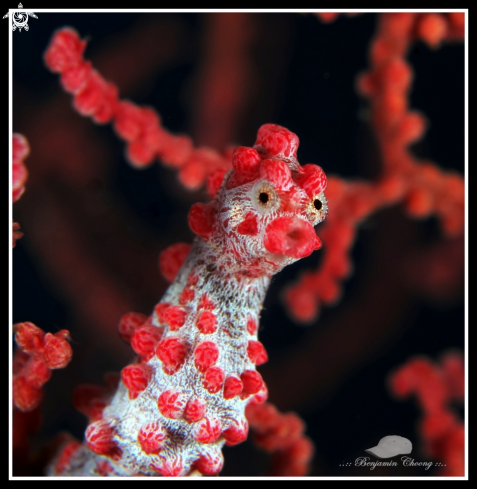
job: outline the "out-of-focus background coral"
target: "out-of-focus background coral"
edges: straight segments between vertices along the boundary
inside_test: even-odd
[[[118,371],[132,359],[132,352],[116,332],[120,316],[130,310],[149,314],[168,286],[158,270],[158,254],[177,241],[191,242],[193,236],[187,225],[187,213],[192,203],[205,199],[205,191],[185,191],[174,170],[155,164],[144,170],[133,169],[124,159],[124,144],[109,125],[99,127],[73,110],[71,97],[60,89],[57,77],[44,67],[42,55],[55,29],[70,25],[89,41],[85,55],[104,76],[118,85],[121,97],[157,109],[167,130],[191,135],[195,143],[223,150],[234,144],[253,145],[257,129],[264,123],[281,124],[300,136],[299,162],[320,164],[328,175],[371,180],[379,174],[380,158],[368,117],[368,103],[355,93],[356,74],[368,68],[368,50],[378,17],[374,14],[342,17],[327,25],[311,14],[275,13],[151,13],[145,14],[39,13],[29,21],[30,31],[13,32],[13,131],[26,135],[32,151],[25,162],[29,173],[25,194],[13,209],[14,220],[20,222],[24,236],[13,251],[13,322],[31,321],[46,331],[70,330],[74,357],[67,369],[57,372],[45,387],[43,422],[36,443],[65,429],[81,439],[87,420],[70,405],[73,388],[83,382],[102,384],[105,371]],[[283,271],[273,281],[264,306],[259,335],[269,354],[269,362],[260,369],[270,391],[270,400],[281,410],[299,412],[317,449],[311,476],[430,476],[434,470],[399,466],[373,469],[354,467],[354,460],[386,435],[398,434],[413,441],[415,460],[429,460],[420,452],[417,424],[421,412],[417,403],[396,401],[387,388],[387,375],[413,355],[436,357],[450,349],[464,350],[464,238],[443,239],[435,219],[411,220],[398,206],[379,211],[361,226],[352,254],[354,273],[345,283],[342,299],[333,307],[324,307],[318,320],[303,328],[287,315],[282,296],[284,287],[320,262],[320,251]],[[464,173],[464,44],[452,42],[434,50],[417,41],[408,56],[415,73],[409,106],[425,114],[430,124],[425,137],[412,147],[417,157],[437,162],[442,169]],[[224,476],[262,475],[268,459],[249,441],[225,450]]]

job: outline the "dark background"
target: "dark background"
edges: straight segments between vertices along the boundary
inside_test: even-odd
[[[373,316],[387,292],[394,295],[397,282],[403,288],[399,262],[383,279],[382,268],[399,259],[384,251],[390,232],[412,237],[415,246],[438,243],[439,233],[436,220],[411,221],[399,207],[379,212],[363,224],[353,250],[354,274],[345,283],[342,301],[332,308],[324,308],[320,318],[307,328],[295,324],[286,313],[280,292],[305,269],[318,265],[319,252],[281,272],[273,281],[265,303],[259,336],[269,352],[269,364],[260,369],[270,388],[270,400],[283,410],[296,410],[305,421],[316,448],[312,476],[432,475],[422,469],[361,469],[339,466],[365,454],[363,450],[376,445],[382,436],[397,434],[409,438],[417,449],[412,453],[416,460],[428,460],[418,452],[419,441],[415,426],[421,413],[412,400],[396,401],[386,387],[387,374],[414,355],[426,355],[435,359],[444,351],[464,348],[464,280],[445,300],[430,298],[413,290],[406,290],[401,314],[384,314],[383,330],[396,320],[392,333],[366,345],[358,357],[347,363],[347,350],[360,336],[362,322]],[[116,343],[94,342],[80,326],[75,310],[29,240],[27,212],[34,203],[35,185],[49,180],[35,179],[35,147],[29,133],[34,119],[36,129],[53,98],[67,106],[72,98],[62,92],[56,76],[44,68],[42,56],[52,34],[59,27],[70,25],[89,41],[85,56],[88,60],[105,51],[120,58],[121,53],[110,40],[125,40],[158,19],[158,28],[169,28],[179,46],[164,63],[130,85],[126,98],[157,109],[167,130],[194,135],[196,82],[203,58],[203,40],[209,25],[206,14],[57,14],[37,12],[38,19],[29,18],[30,31],[13,32],[13,130],[29,138],[33,151],[25,163],[31,174],[24,197],[13,208],[14,219],[19,221],[25,234],[13,251],[13,322],[31,321],[48,331],[71,330],[74,361],[63,371],[55,373],[46,388],[43,427],[37,439],[49,437],[64,429],[81,438],[87,421],[68,405],[72,390],[78,382],[100,382],[104,370],[120,370],[130,359],[126,347],[118,353]],[[268,122],[281,124],[300,136],[299,161],[319,163],[328,174],[371,179],[379,173],[379,157],[366,117],[367,104],[354,91],[355,75],[367,68],[367,51],[378,18],[372,13],[350,18],[342,17],[327,26],[313,15],[268,13],[250,15],[252,82],[235,127],[232,142],[252,146],[258,126]],[[132,232],[158,253],[171,243],[193,239],[185,223],[190,204],[205,197],[202,191],[187,193],[176,181],[175,172],[156,164],[143,171],[134,170],[124,161],[123,142],[116,138],[110,125],[98,126],[80,116],[71,108],[70,119],[100,140],[108,155],[107,172],[90,183],[112,206],[119,205],[136,224]],[[441,168],[464,173],[464,46],[458,43],[433,50],[417,41],[408,56],[416,75],[409,106],[423,112],[431,123],[425,138],[413,148],[420,157],[437,162]],[[305,388],[314,371],[296,371],[297,383],[305,385],[297,400],[281,390],[280,372],[294,370],[293,359],[322,336],[325,341],[329,332],[342,321],[349,321],[340,342],[329,345],[328,356],[342,358],[338,367],[321,388]],[[225,450],[224,476],[262,475],[266,469],[266,457],[249,442]],[[129,284],[143,281],[143,274],[125,276],[125,289],[136,309],[148,314],[166,287],[153,260],[148,268],[157,276],[154,283],[136,285],[129,291]],[[91,243],[107,255],[109,239],[100,237]],[[329,364],[317,351],[316,372],[325,373]],[[138,299],[142,288],[149,287],[147,299]],[[144,54],[163,47],[143,45]],[[50,114],[45,116],[44,138],[49,138],[47,127]],[[360,314],[352,325],[354,307]],[[123,70],[134,70],[133,66],[124,65]],[[380,296],[369,295],[379,289]]]

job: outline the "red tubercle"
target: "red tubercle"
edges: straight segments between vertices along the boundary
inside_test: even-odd
[[[254,335],[258,332],[257,331],[258,328],[256,319],[251,315],[249,314],[247,318],[247,330],[249,334],[253,336]]]
[[[257,138],[254,147],[258,152],[263,152],[264,156],[271,157],[275,157],[287,159],[296,159],[297,155],[297,151],[299,144],[299,137],[284,127],[273,124],[265,124],[260,127],[257,134]]]
[[[224,462],[222,451],[220,449],[212,451],[208,450],[203,454],[194,462],[193,467],[197,470],[203,475],[217,475],[222,470]]]
[[[232,161],[233,171],[229,174],[225,185],[227,190],[229,190],[253,181],[259,176],[259,169],[261,161],[261,158],[255,149],[247,147],[238,147],[234,149],[232,156]]]
[[[210,311],[205,310],[205,311],[200,312],[197,318],[196,322],[196,326],[202,334],[211,334],[215,332],[217,328],[217,319],[214,313]]]
[[[237,227],[237,232],[242,235],[250,236],[254,236],[258,234],[258,216],[253,212],[248,212],[244,219]]]
[[[212,199],[215,197],[219,189],[222,184],[226,174],[229,171],[226,169],[218,169],[208,175],[206,182],[206,188],[209,195]]]
[[[152,421],[142,425],[138,433],[138,437],[137,438],[143,452],[147,454],[158,454],[161,450],[164,445],[167,438],[167,434],[165,430],[161,424],[157,421]]]
[[[267,159],[262,162],[260,169],[260,176],[270,181],[274,186],[276,190],[281,191],[285,191],[289,189],[293,183],[289,166],[283,161],[277,160]]]
[[[207,293],[204,293],[200,299],[199,301],[198,308],[200,309],[207,310],[211,310],[215,309],[216,305],[215,304],[209,297]]]
[[[317,195],[326,189],[327,185],[327,179],[325,174],[321,167],[317,165],[311,164],[307,164],[302,167],[304,173],[294,175],[297,183],[307,194],[310,199],[314,198]]]
[[[163,335],[163,329],[147,323],[140,326],[134,330],[131,340],[131,345],[133,349],[143,360],[148,361],[154,356],[156,347]]]
[[[242,178],[246,180],[249,178],[254,179],[258,174],[261,162],[261,158],[255,149],[241,146],[234,149],[232,156],[232,165],[236,173]]]
[[[183,461],[181,455],[174,454],[167,458],[161,457],[159,462],[152,464],[150,464],[150,468],[158,472],[164,477],[176,477],[181,476],[184,470],[184,466]]]
[[[227,446],[233,446],[242,442],[246,440],[248,435],[249,430],[249,426],[247,421],[243,419],[235,420],[234,418],[231,425],[227,429],[222,432],[222,436],[225,438]]]
[[[162,392],[158,398],[158,407],[161,414],[167,418],[174,419],[178,419],[182,417],[184,409],[185,408],[187,399],[182,393],[174,389],[173,389]]]
[[[209,393],[216,393],[220,391],[223,385],[225,376],[224,371],[220,367],[214,366],[208,369],[205,373],[203,381],[203,386],[207,389]]]
[[[199,236],[206,239],[212,236],[215,223],[215,209],[213,203],[206,204],[200,203],[195,203],[191,208],[188,215],[188,221],[190,229]]]
[[[182,365],[184,361],[187,350],[186,344],[176,337],[169,337],[160,342],[156,349],[156,355],[163,363],[163,368],[164,372],[170,375],[174,374]]]
[[[185,323],[187,318],[188,312],[186,308],[179,306],[172,305],[164,310],[164,321],[169,327],[171,331],[175,331],[182,327]]]
[[[196,286],[199,283],[200,277],[195,271],[191,271],[188,276],[186,282],[187,286],[192,287]]]
[[[159,267],[162,274],[168,282],[172,282],[175,278],[179,270],[182,266],[191,248],[191,245],[186,243],[177,243],[170,246],[161,253],[159,257]]]
[[[242,398],[246,398],[247,396],[255,394],[259,392],[262,387],[263,381],[262,377],[257,371],[253,370],[245,370],[241,375],[241,380],[243,384],[243,389]]]
[[[193,288],[194,287],[185,287],[179,296],[179,302],[181,305],[185,305],[193,301],[193,300],[195,296],[195,292]]]
[[[128,389],[129,398],[133,400],[137,398],[141,392],[143,392],[147,387],[153,374],[153,367],[144,363],[132,364],[125,367],[120,374],[123,382]]]
[[[160,303],[155,306],[154,311],[157,317],[158,322],[161,324],[165,324],[165,319],[164,315],[166,310],[170,307],[170,303],[166,302],[162,302],[164,303]]]
[[[88,426],[85,433],[85,439],[89,447],[94,453],[108,457],[118,461],[122,455],[122,451],[118,446],[114,439],[115,435],[115,430],[107,420],[98,420]]]
[[[198,398],[193,398],[188,401],[184,411],[183,417],[187,422],[192,423],[197,422],[205,416],[207,409],[207,405],[205,400]]]
[[[266,363],[268,360],[268,356],[264,347],[262,343],[258,341],[250,340],[247,347],[247,353],[250,360],[253,364],[260,365]]]
[[[214,342],[210,341],[204,341],[196,347],[194,352],[195,364],[198,370],[203,374],[206,370],[217,362],[219,355],[219,350],[217,346]]]
[[[140,326],[146,322],[148,318],[145,314],[134,312],[129,312],[122,316],[119,323],[118,328],[120,336],[127,342],[129,343],[135,330]]]
[[[219,419],[215,418],[205,417],[202,420],[198,421],[194,427],[193,431],[193,435],[194,439],[201,443],[206,443],[204,444],[212,443],[217,440],[220,436],[222,431],[222,425]]]
[[[238,378],[234,376],[230,376],[225,380],[224,387],[224,394],[223,392],[224,399],[231,399],[241,394],[243,390],[243,385],[242,381]]]

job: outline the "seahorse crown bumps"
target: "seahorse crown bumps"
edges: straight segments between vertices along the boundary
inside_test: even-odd
[[[326,176],[320,167],[310,164],[301,166],[295,157],[299,143],[297,136],[283,127],[269,124],[260,127],[254,148],[238,146],[233,153],[233,170],[218,170],[209,176],[206,186],[212,201],[193,205],[188,218],[190,227],[197,236],[189,253],[186,245],[174,245],[163,253],[166,275],[174,281],[149,318],[137,313],[129,313],[121,319],[120,333],[132,346],[138,357],[135,363],[123,369],[118,389],[110,403],[107,394],[99,409],[88,409],[88,399],[76,399],[90,419],[83,445],[66,446],[50,469],[51,475],[147,475],[182,476],[196,471],[205,475],[217,474],[223,466],[222,446],[238,444],[247,438],[248,425],[244,412],[247,405],[264,402],[267,397],[267,388],[255,367],[267,361],[266,351],[257,338],[259,315],[271,277],[287,265],[310,254],[322,245],[313,228],[326,217],[327,205],[325,196]]]

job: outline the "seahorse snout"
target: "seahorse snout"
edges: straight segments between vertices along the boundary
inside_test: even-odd
[[[265,229],[264,246],[270,253],[282,254],[293,258],[298,259],[308,256],[315,250],[320,248],[322,244],[311,224],[297,217],[279,217],[270,223]]]

